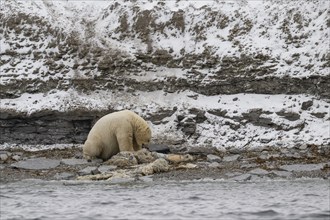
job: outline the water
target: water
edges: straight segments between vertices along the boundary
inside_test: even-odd
[[[319,219],[330,220],[330,202],[329,181],[325,180],[274,181],[266,182],[243,183],[224,181],[160,182],[115,185],[104,182],[89,182],[85,183],[71,182],[50,182],[33,180],[6,184],[2,184],[0,201],[1,219],[135,219],[190,219],[251,219],[255,220],[276,219]]]

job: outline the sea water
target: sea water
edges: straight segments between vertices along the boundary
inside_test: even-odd
[[[105,181],[101,182],[55,181],[26,180],[19,182],[0,184],[0,219],[111,219],[132,219],[137,220],[156,219],[194,219],[198,220],[209,219],[251,219],[255,220],[280,219],[319,219],[330,220],[330,180],[268,181],[262,182],[242,182],[220,181],[163,181],[139,183],[113,184]]]

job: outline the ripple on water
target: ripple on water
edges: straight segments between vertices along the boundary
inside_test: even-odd
[[[0,188],[0,196],[1,218],[6,219],[32,219],[36,218],[45,219],[140,219],[249,219],[257,220],[294,219],[305,219],[330,220],[329,181],[307,181],[289,182],[261,182],[248,184],[231,182],[193,182],[177,183],[157,182],[145,185],[132,185],[126,186],[101,183],[69,184],[44,182],[40,183],[23,182],[13,183]]]

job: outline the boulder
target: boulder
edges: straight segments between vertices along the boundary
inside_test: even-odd
[[[138,160],[136,158],[134,154],[134,152],[120,152],[112,157],[107,161],[104,163],[107,165],[114,165],[120,167],[126,167],[133,166],[138,164]]]
[[[140,150],[136,152],[134,152],[134,155],[137,160],[139,164],[145,163],[149,163],[155,161],[157,159],[154,155],[154,154],[149,151],[145,149],[141,149],[143,150]]]
[[[160,158],[156,160],[155,161],[140,168],[139,171],[142,175],[150,175],[155,173],[164,172],[168,171],[169,169],[169,165],[168,161],[162,158]]]

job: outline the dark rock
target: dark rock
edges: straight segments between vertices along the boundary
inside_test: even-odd
[[[324,118],[327,113],[325,112],[320,112],[316,113],[312,113],[310,114],[318,118]]]
[[[284,110],[280,111],[275,113],[280,116],[281,116],[290,121],[295,121],[299,119],[300,119],[300,114],[293,112],[287,112]]]
[[[16,168],[22,169],[41,170],[45,170],[55,168],[60,165],[60,160],[51,159],[43,158],[36,158],[34,159],[29,159],[24,161],[20,161],[11,165],[11,167]]]
[[[196,122],[193,118],[189,117],[185,117],[183,120],[179,121],[178,126],[178,128],[181,128],[182,132],[187,135],[190,136],[194,134],[196,130]]]
[[[308,100],[310,101],[303,102],[301,106],[302,111],[303,110],[308,110],[312,105],[313,107],[313,101],[312,100]]]
[[[208,110],[207,112],[214,115],[222,117],[225,117],[228,112],[227,110],[219,109],[211,109],[213,110]]]
[[[165,154],[170,153],[170,149],[167,145],[161,144],[149,144],[148,147],[149,151],[154,152],[163,153]]]
[[[196,115],[194,119],[195,119],[196,123],[201,123],[205,121],[206,119],[207,121],[207,117],[205,115],[205,111],[195,108],[191,108],[190,110],[189,108],[189,113],[192,114]]]

